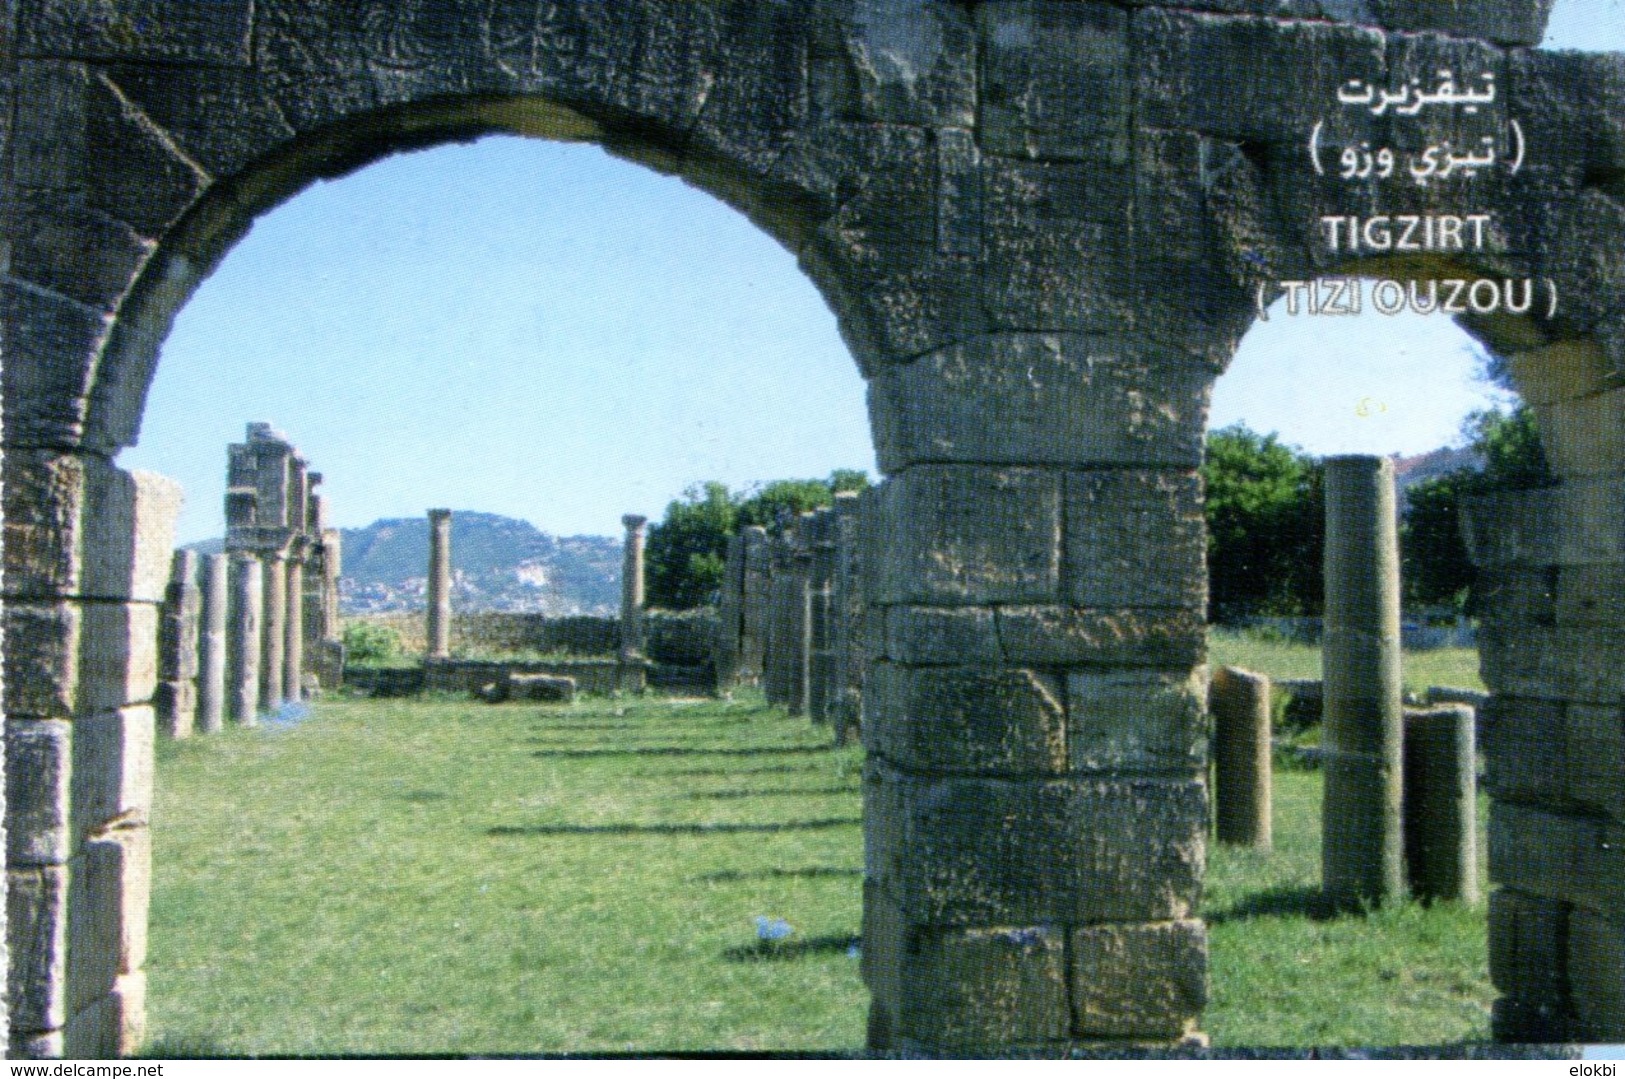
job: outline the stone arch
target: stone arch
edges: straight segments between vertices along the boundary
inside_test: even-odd
[[[9,264],[4,282],[6,721],[15,782],[7,805],[11,1046],[20,1055],[105,1053],[130,1047],[140,1030],[153,615],[167,561],[167,484],[114,469],[108,457],[134,435],[157,336],[188,289],[256,209],[325,170],[343,172],[382,148],[505,129],[591,139],[718,193],[792,247],[829,299],[865,375],[885,485],[871,501],[869,602],[885,629],[872,648],[864,951],[875,1048],[1064,1050],[1082,1043],[1192,1041],[1205,994],[1206,936],[1194,912],[1204,854],[1202,539],[1196,480],[1207,389],[1251,317],[1255,282],[1331,269],[1307,233],[1318,212],[1374,213],[1376,195],[1305,180],[1297,154],[1315,108],[1345,77],[1388,78],[1449,61],[1497,72],[1532,133],[1535,168],[1489,192],[1520,223],[1494,264],[1562,282],[1565,309],[1506,347],[1525,381],[1550,375],[1552,402],[1591,417],[1586,477],[1485,518],[1483,557],[1507,570],[1508,622],[1485,667],[1508,706],[1507,738],[1539,729],[1544,756],[1502,752],[1495,861],[1504,875],[1490,936],[1505,1035],[1622,1031],[1621,779],[1551,758],[1554,745],[1584,765],[1616,751],[1625,588],[1617,379],[1625,349],[1620,216],[1625,159],[1625,59],[1530,52],[1545,18],[1544,0],[1268,4],[1067,2],[562,0],[232,0],[186,7],[22,2],[0,57]],[[1564,590],[1610,602],[1569,612]]]

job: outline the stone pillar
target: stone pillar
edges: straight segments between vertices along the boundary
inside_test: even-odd
[[[293,557],[287,563],[285,590],[285,640],[282,691],[283,700],[299,703],[303,698],[304,636],[304,563],[302,557]]]
[[[1272,766],[1271,749],[1271,685],[1269,677],[1233,667],[1220,667],[1213,674],[1208,701],[1213,721],[1213,793],[1216,837],[1219,841],[1268,849],[1272,842],[1271,801]]]
[[[625,534],[623,553],[622,592],[620,619],[621,634],[620,653],[623,660],[642,659],[644,651],[643,618],[644,592],[644,548],[646,517],[629,514],[622,517]]]
[[[1323,820],[1323,890],[1336,906],[1346,908],[1398,899],[1405,894],[1402,822],[1402,740],[1403,736],[1399,582],[1393,463],[1385,457],[1354,455],[1329,458],[1326,463],[1326,529],[1325,550],[1323,766],[1325,778]]]
[[[822,509],[806,519],[806,540],[809,552],[807,589],[808,645],[806,705],[809,716],[814,723],[829,723],[834,705],[839,699],[839,692],[834,683],[835,667],[832,590],[835,571],[835,515],[833,509]]]
[[[768,704],[786,706],[789,700],[791,648],[788,643],[792,636],[791,615],[793,562],[791,538],[786,532],[770,537],[768,567],[766,579],[766,612],[763,641],[763,681],[764,697]]]
[[[257,556],[248,552],[236,552],[231,565],[231,600],[229,622],[228,657],[231,719],[241,726],[256,726],[261,694],[260,681],[263,642],[262,623],[264,596],[263,565]]]
[[[1408,710],[1405,715],[1404,750],[1404,833],[1407,873],[1411,894],[1418,899],[1454,899],[1469,903],[1478,901],[1476,789],[1476,761],[1474,749],[1474,709],[1465,705],[1446,705],[1420,710]]]
[[[261,685],[260,706],[263,711],[274,714],[282,705],[286,636],[287,606],[287,557],[282,551],[269,552],[263,563],[263,625],[260,678]]]
[[[203,733],[213,733],[222,729],[226,707],[227,616],[229,591],[228,578],[228,556],[223,553],[206,555],[202,561],[201,580],[201,605],[196,722],[197,730]]]
[[[739,669],[740,681],[749,684],[760,683],[763,674],[764,649],[769,613],[769,590],[770,558],[768,533],[760,526],[749,526],[741,531],[743,555]]]
[[[428,572],[426,647],[430,659],[448,658],[450,654],[449,641],[451,618],[451,511],[447,509],[430,509],[428,513],[430,525],[430,554]]]
[[[718,627],[713,656],[716,691],[720,694],[727,694],[739,682],[739,662],[741,635],[744,565],[744,542],[742,536],[735,534],[728,537],[718,605]]]
[[[835,695],[831,710],[835,745],[844,745],[860,729],[864,664],[863,605],[860,562],[857,556],[861,496],[850,491],[836,494],[833,507],[835,518],[835,572],[832,584],[831,616]]]
[[[1205,682],[1203,662],[1204,538],[1194,459],[1189,468],[1064,468],[925,461],[901,464],[882,447],[888,475],[861,521],[873,658],[864,692],[865,794],[864,976],[871,990],[870,1045],[942,1055],[976,1046],[1060,1053],[1069,1042],[1174,1042],[1191,1039],[1206,996],[1206,936],[1196,912],[1207,832]],[[950,437],[975,439],[981,429],[967,407],[964,425],[921,433],[921,452],[940,459]],[[1021,362],[1053,364],[1044,348],[1091,348],[1064,340],[1033,346],[1025,337],[1008,346]],[[1039,430],[1075,424],[1062,395]],[[1075,440],[1079,453],[1092,449],[1092,436]]]
[[[198,634],[201,600],[197,579],[198,556],[194,551],[182,550],[174,552],[171,575],[160,614],[159,643],[159,681],[154,700],[158,729],[169,738],[190,737],[195,723],[198,665]]]

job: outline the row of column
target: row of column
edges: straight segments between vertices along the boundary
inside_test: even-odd
[[[859,494],[841,493],[829,508],[801,515],[774,536],[759,526],[749,526],[730,538],[719,604],[720,631],[716,649],[718,688],[722,692],[741,684],[760,684],[768,702],[834,727],[838,743],[859,727],[863,671],[863,596],[859,574],[858,535]]]

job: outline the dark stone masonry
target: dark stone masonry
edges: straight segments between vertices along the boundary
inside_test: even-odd
[[[1367,306],[1435,293],[1509,368],[1534,408],[1560,487],[1490,498],[1471,516],[1472,553],[1494,586],[1483,637],[1493,880],[1488,949],[1503,1040],[1625,1039],[1625,194],[1625,56],[1536,52],[1549,0],[982,0],[562,0],[227,0],[162,6],[141,0],[0,0],[0,205],[8,260],[0,294],[4,356],[4,544],[8,1010],[12,1055],[106,1056],[133,1051],[143,1037],[150,766],[159,639],[178,490],[111,462],[136,437],[160,345],[176,312],[258,215],[307,186],[400,150],[501,132],[589,141],[717,195],[791,250],[829,303],[865,379],[884,484],[866,499],[861,564],[866,862],[863,961],[876,1051],[1017,1053],[1200,1043],[1208,948],[1198,906],[1207,840],[1203,533],[1198,477],[1209,389],[1264,303],[1276,296],[1335,312],[1360,273]],[[267,702],[302,692],[290,677],[288,552],[253,562],[281,658],[256,672]],[[1371,219],[1473,214],[1485,225],[1408,249]],[[1341,148],[1393,146],[1412,166],[1391,179],[1340,173]],[[1488,171],[1445,178],[1422,147],[1493,143]],[[762,620],[760,536],[744,541],[741,637]],[[804,632],[804,602],[766,632]],[[1493,104],[1469,113],[1467,95],[1494,85]]]

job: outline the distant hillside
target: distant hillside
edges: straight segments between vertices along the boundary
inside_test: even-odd
[[[552,537],[523,520],[472,511],[455,511],[452,516],[453,605],[460,611],[520,611],[559,615],[616,613],[619,604],[621,540],[597,536]],[[345,615],[422,610],[425,603],[429,541],[427,517],[380,520],[360,529],[341,529],[342,549],[341,607]],[[217,539],[190,545],[199,551],[220,550],[223,542]]]

